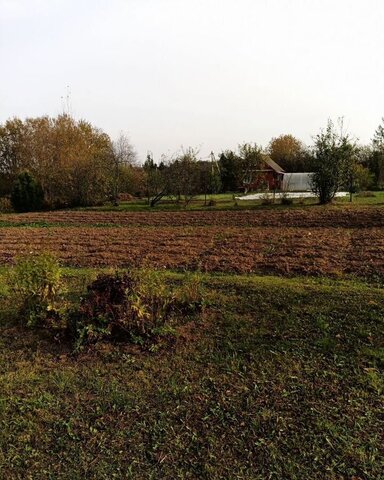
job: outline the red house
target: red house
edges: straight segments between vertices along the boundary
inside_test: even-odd
[[[282,188],[284,175],[285,171],[276,163],[269,156],[265,155],[259,169],[252,170],[251,172],[247,173],[243,181],[243,185],[245,192],[252,190],[262,189],[271,190],[281,190]]]

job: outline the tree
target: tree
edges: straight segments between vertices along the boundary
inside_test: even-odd
[[[239,187],[238,183],[239,173],[241,170],[241,160],[239,156],[234,151],[230,150],[226,150],[220,154],[218,164],[219,162],[220,175],[222,190],[225,192],[233,192],[238,191]]]
[[[111,154],[111,142],[109,136],[89,123],[83,120],[77,121],[68,115],[61,115],[55,118],[44,117],[8,120],[5,124],[0,126],[0,175],[5,193],[9,193],[12,183],[21,172],[28,171],[41,185],[44,191],[45,199],[50,207],[94,205],[105,200],[110,192],[113,178],[113,158]]]
[[[372,141],[372,148],[373,150],[371,160],[371,170],[375,176],[375,180],[377,187],[382,188],[384,187],[384,116],[382,119],[382,125],[379,125],[374,134]]]
[[[315,138],[312,161],[312,191],[318,196],[320,204],[325,204],[331,202],[339,188],[344,185],[348,184],[351,173],[352,167],[356,157],[356,146],[349,136],[343,132],[343,127],[342,120],[340,120],[340,133],[337,132],[331,120],[329,120],[326,129],[321,131]]]
[[[243,186],[246,193],[248,190],[250,185],[255,182],[255,178],[257,175],[257,170],[260,170],[261,165],[263,161],[263,155],[262,148],[256,144],[245,143],[238,146],[238,151],[239,149],[240,167],[237,173],[238,177],[237,182],[240,187]]]
[[[348,174],[347,188],[350,195],[350,202],[352,202],[352,194],[360,191],[365,190],[372,184],[373,180],[373,176],[369,169],[365,167],[357,161],[351,163]]]
[[[123,172],[127,175],[129,168],[136,166],[136,153],[129,140],[128,136],[121,132],[119,136],[112,144],[112,156],[114,165],[114,169],[112,183],[112,196],[114,205],[118,206],[118,196],[120,189],[121,182],[120,179]]]
[[[292,135],[288,134],[273,138],[271,139],[267,150],[271,158],[287,172],[303,172],[308,171],[309,156],[305,145],[299,140]]]
[[[121,165],[119,169],[119,176],[118,180],[119,188],[119,193],[123,194],[127,194],[140,197],[144,195],[146,187],[146,176],[144,171],[141,166],[131,165]]]
[[[262,148],[255,143],[243,143],[238,146],[237,152],[231,150],[227,150],[221,153],[219,159],[219,165],[222,188],[223,191],[230,191],[234,192],[244,188],[247,190],[247,185],[250,185],[254,180],[256,174],[256,170],[260,169],[263,158]]]
[[[168,192],[173,195],[179,200],[183,197],[184,203],[184,207],[187,207],[194,197],[202,191],[201,176],[200,172],[201,166],[198,160],[198,151],[190,146],[188,149],[184,150],[178,155],[174,161],[169,164],[168,169],[168,184],[169,188]]]
[[[154,207],[169,191],[169,187],[167,175],[167,168],[165,164],[165,157],[163,156],[159,166],[154,162],[151,152],[150,154],[149,152],[143,166],[143,170],[145,174],[145,188],[149,206]]]
[[[200,177],[200,183],[201,193],[205,193],[205,205],[206,201],[207,194],[214,194],[218,193],[222,190],[221,173],[219,164],[216,160],[213,152],[211,152],[210,157],[210,161],[199,161]]]
[[[43,188],[47,188],[42,181],[46,182],[48,187],[53,185],[53,204],[60,206],[83,206],[100,204],[104,202],[110,194],[113,171],[113,159],[111,155],[111,141],[108,135],[84,120],[76,121],[68,115],[62,115],[53,120],[53,133],[55,137],[53,161],[48,164],[50,175],[45,174],[45,170],[39,169],[39,174],[41,175]]]
[[[27,158],[25,146],[26,129],[24,124],[20,119],[14,118],[6,121],[4,125],[0,125],[0,182],[1,186],[0,195],[9,195],[13,187],[13,184],[19,173],[27,168]]]
[[[40,183],[35,180],[28,172],[23,172],[18,177],[13,186],[11,194],[11,203],[16,212],[24,212],[41,210],[43,208],[44,200],[44,194]]]

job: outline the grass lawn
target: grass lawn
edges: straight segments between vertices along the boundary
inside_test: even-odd
[[[384,292],[382,288],[351,280],[215,275],[203,275],[208,306],[200,320],[184,319],[173,342],[147,351],[136,345],[103,343],[75,357],[66,343],[56,342],[47,332],[28,330],[20,325],[8,300],[4,267],[0,272],[0,479],[188,479],[379,479],[383,479],[384,465],[383,435],[384,365]],[[97,273],[93,270],[66,269],[65,273],[69,284],[69,297],[73,300],[83,293],[86,283]],[[167,281],[182,281],[183,273],[163,273]]]
[[[309,206],[313,206],[318,203],[316,198],[295,199],[291,205],[283,205],[277,200],[274,205],[263,205],[262,200],[236,200],[234,197],[243,195],[240,193],[228,193],[224,194],[207,195],[207,203],[205,206],[205,195],[196,196],[187,207],[188,210],[236,210],[247,209],[270,208],[285,208],[283,209],[298,207]],[[108,204],[98,207],[92,207],[91,210],[106,211],[170,211],[185,210],[183,203],[177,204],[170,198],[166,197],[153,208],[149,207],[145,199],[136,199],[131,201],[121,202],[118,207]],[[384,205],[384,191],[376,191],[373,197],[365,197],[354,194],[351,206],[374,205]],[[349,196],[335,199],[334,204],[340,206],[349,204]],[[209,205],[210,200],[214,200],[214,205]]]

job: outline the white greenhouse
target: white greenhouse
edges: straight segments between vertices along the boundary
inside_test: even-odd
[[[283,179],[282,191],[299,192],[311,192],[311,179],[312,173],[307,172],[305,173],[285,173]]]

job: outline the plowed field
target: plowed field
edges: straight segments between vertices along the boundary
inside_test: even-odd
[[[312,206],[311,208],[295,209],[289,210],[215,211],[137,212],[70,211],[61,211],[19,214],[0,215],[0,222],[18,223],[35,223],[42,222],[55,224],[76,225],[110,225],[133,226],[162,226],[166,227],[183,226],[259,227],[263,226],[280,227],[347,227],[351,228],[384,227],[384,208],[372,207],[348,208],[325,208]]]
[[[321,275],[335,275],[350,274],[361,275],[384,274],[384,210],[377,208],[365,208],[358,210],[313,208],[309,210],[218,212],[160,212],[156,213],[84,212],[59,212],[1,216],[0,220],[16,224],[45,222],[57,225],[48,227],[22,226],[3,226],[0,230],[0,264],[10,263],[17,254],[32,251],[47,250],[56,252],[65,265],[91,267],[146,265],[158,268],[197,269],[222,272]]]

